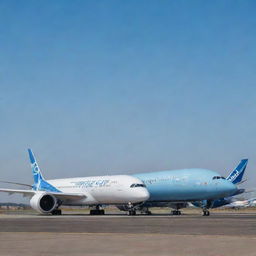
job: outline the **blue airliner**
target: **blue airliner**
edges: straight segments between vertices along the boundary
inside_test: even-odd
[[[203,216],[209,216],[210,214],[208,209],[213,207],[213,205],[220,205],[220,199],[224,205],[225,200],[230,197],[245,192],[236,186],[241,180],[247,164],[248,159],[243,159],[234,171],[227,178],[225,178],[216,172],[205,169],[189,169],[165,171],[145,173],[135,174],[134,176],[143,181],[147,188],[150,194],[150,198],[144,204],[139,206],[140,210],[144,208],[145,213],[150,213],[147,207],[162,206],[166,206],[168,205],[176,209],[172,214],[181,215],[179,209],[184,207],[188,202],[193,202],[203,209]],[[136,215],[136,212],[131,213]]]

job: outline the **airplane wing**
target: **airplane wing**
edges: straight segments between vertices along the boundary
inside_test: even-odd
[[[86,195],[85,194],[77,193],[66,193],[58,192],[40,191],[30,190],[26,190],[10,189],[0,188],[0,192],[5,192],[11,195],[12,194],[22,194],[24,198],[25,197],[31,197],[37,193],[40,192],[47,192],[47,194],[50,194],[54,196],[62,201],[77,200],[85,199],[86,197]]]
[[[0,180],[1,183],[4,183],[17,185],[24,186],[28,187],[33,188],[33,186],[28,184],[13,182]]]

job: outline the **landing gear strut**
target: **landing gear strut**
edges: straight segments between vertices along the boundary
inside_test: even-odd
[[[61,215],[62,213],[61,209],[56,209],[52,211],[51,214],[54,215]]]
[[[104,215],[105,213],[104,209],[100,209],[100,207],[98,204],[95,208],[90,210],[90,215]]]
[[[205,209],[203,209],[202,216],[210,216],[210,214],[209,210]]]

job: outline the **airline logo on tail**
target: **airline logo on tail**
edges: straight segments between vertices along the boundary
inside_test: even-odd
[[[34,180],[34,182],[33,189],[39,191],[37,190],[43,191],[60,192],[59,190],[50,184],[44,179],[42,175],[39,167],[37,163],[33,153],[31,149],[28,149],[29,156],[31,164],[32,172]]]
[[[226,179],[230,181],[234,184],[240,183],[242,180],[246,167],[247,167],[248,159],[242,159],[239,164],[230,174]]]

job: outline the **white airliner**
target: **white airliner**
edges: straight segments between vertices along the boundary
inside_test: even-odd
[[[40,213],[45,214],[50,213],[54,215],[61,215],[61,210],[57,208],[62,205],[77,206],[95,206],[90,212],[92,214],[104,214],[104,210],[99,208],[102,205],[121,205],[125,204],[131,208],[135,205],[146,201],[149,197],[149,193],[142,181],[135,177],[127,175],[119,175],[101,176],[89,177],[73,178],[49,180],[46,181],[43,177],[31,149],[28,149],[34,180],[34,186],[19,183],[7,182],[8,183],[23,185],[30,187],[30,190],[0,189],[0,192],[6,192],[10,194],[17,193],[22,194],[25,196],[31,197],[30,203],[31,207]]]

